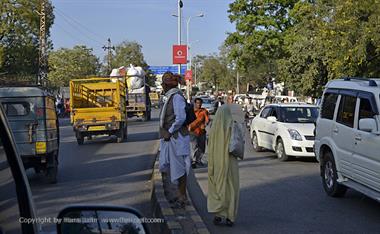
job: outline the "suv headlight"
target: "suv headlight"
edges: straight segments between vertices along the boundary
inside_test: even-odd
[[[295,140],[302,141],[302,138],[298,131],[294,129],[288,129],[288,131],[290,135],[291,139]]]

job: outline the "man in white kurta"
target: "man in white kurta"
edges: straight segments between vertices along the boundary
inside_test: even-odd
[[[171,182],[178,183],[179,194],[178,197],[178,201],[181,206],[184,206],[186,199],[186,179],[190,166],[190,137],[187,128],[184,124],[186,119],[186,113],[185,108],[186,104],[185,99],[182,95],[179,89],[177,89],[179,79],[169,72],[163,75],[163,86],[167,99],[160,113],[160,132],[161,140],[160,144],[161,148],[160,159],[160,170],[170,169]]]

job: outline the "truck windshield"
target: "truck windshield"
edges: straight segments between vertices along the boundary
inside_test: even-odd
[[[316,120],[318,116],[318,109],[315,107],[282,107],[280,112],[281,118],[283,122],[292,123],[314,123]]]

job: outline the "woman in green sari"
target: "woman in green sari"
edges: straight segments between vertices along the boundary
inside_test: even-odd
[[[229,150],[228,148],[231,136],[231,129],[233,121],[233,117],[231,113],[230,105],[222,105],[218,110],[212,125],[209,137],[208,148],[208,211],[215,214],[214,223],[216,225],[222,224],[224,218],[227,226],[232,226],[234,223],[236,218],[239,200],[239,179],[238,160],[233,156],[229,154]]]

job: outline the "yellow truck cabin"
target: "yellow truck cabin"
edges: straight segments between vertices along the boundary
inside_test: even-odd
[[[117,135],[117,142],[121,142],[127,138],[127,110],[126,106],[127,100],[127,87],[123,78],[108,78],[96,78],[76,79],[70,81],[70,94],[71,122],[79,145],[84,144],[84,139],[86,136],[89,140],[95,135]]]

